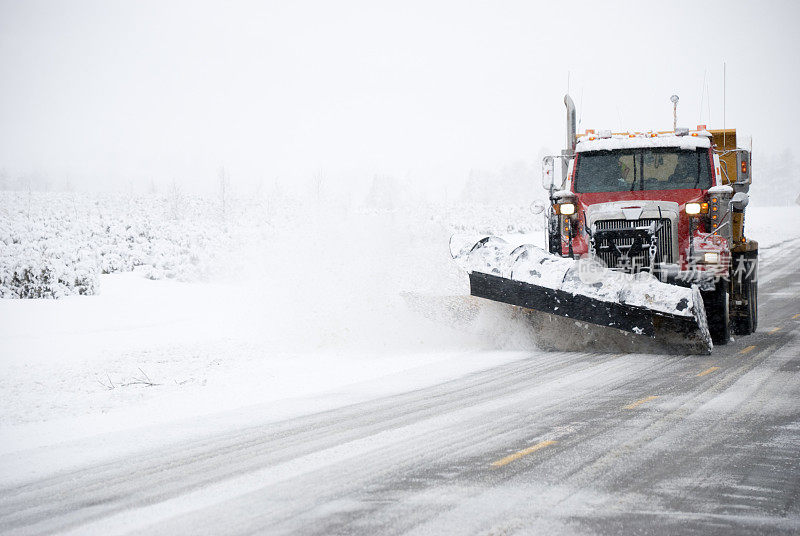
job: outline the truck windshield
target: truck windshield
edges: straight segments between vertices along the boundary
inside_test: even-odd
[[[708,189],[711,185],[708,150],[683,150],[672,148],[655,148],[606,151],[598,151],[579,153],[574,180],[575,192],[582,193],[629,191],[639,190]]]

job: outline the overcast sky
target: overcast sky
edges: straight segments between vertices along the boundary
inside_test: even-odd
[[[534,161],[543,146],[558,152],[564,139],[564,97],[568,80],[584,128],[671,129],[671,93],[680,95],[679,125],[694,126],[701,121],[717,129],[723,122],[722,64],[727,63],[727,125],[753,135],[755,149],[774,153],[790,145],[800,122],[800,31],[800,2],[474,2],[284,2],[58,1],[0,0],[0,168],[9,173],[45,173],[52,181],[110,187],[137,182],[177,180],[186,185],[213,184],[220,166],[226,166],[234,183],[256,181],[302,183],[317,173],[343,187],[360,184],[376,173],[399,176],[429,188],[461,182],[471,168],[494,169],[517,160]]]

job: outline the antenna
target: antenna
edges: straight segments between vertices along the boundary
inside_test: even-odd
[[[727,63],[723,62],[723,146],[726,147],[726,131],[725,133],[726,125],[726,64]]]
[[[677,127],[677,105],[679,101],[679,99],[678,95],[673,94],[670,98],[670,100],[673,104],[673,131],[675,131]]]
[[[707,72],[708,71],[704,69],[704,73],[703,82],[701,88],[701,96],[699,110],[699,124],[703,124],[702,117],[702,111],[705,94],[706,76]]]

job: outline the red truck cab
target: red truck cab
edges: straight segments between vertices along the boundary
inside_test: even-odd
[[[718,157],[714,154],[710,133],[704,130],[613,134],[607,131],[596,134],[591,131],[578,137],[564,189],[553,192],[553,212],[558,216],[561,254],[568,257],[593,254],[611,268],[632,272],[649,271],[663,280],[684,279],[688,282],[705,282],[712,276],[727,272],[730,260],[730,243],[716,230],[725,223],[720,221],[721,201],[732,193],[731,187],[723,184]]]

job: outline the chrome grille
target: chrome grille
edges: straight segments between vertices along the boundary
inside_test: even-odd
[[[666,218],[644,218],[635,220],[616,219],[610,220],[599,220],[594,223],[596,230],[622,229],[628,229],[640,227],[648,227],[654,222],[660,223],[662,227],[656,232],[657,242],[657,250],[655,258],[656,264],[673,262],[672,239],[672,228],[671,221]],[[637,271],[650,266],[649,253],[646,249],[638,255],[631,257],[631,271]],[[599,253],[598,255],[608,267],[615,268],[619,266],[619,256],[614,253]],[[633,239],[619,239],[619,245],[629,245],[633,244]]]

